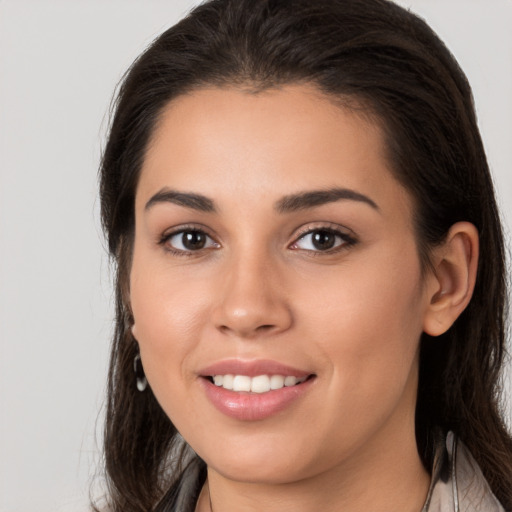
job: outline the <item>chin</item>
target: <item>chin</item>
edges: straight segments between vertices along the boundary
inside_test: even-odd
[[[299,481],[312,476],[317,473],[324,471],[328,467],[322,467],[330,463],[327,457],[319,456],[319,450],[314,448],[316,444],[309,439],[294,438],[293,433],[288,431],[286,435],[282,434],[273,436],[267,432],[245,437],[239,436],[228,441],[229,435],[225,436],[223,440],[214,444],[212,440],[206,445],[206,439],[202,440],[197,452],[206,463],[210,469],[226,478],[234,481],[258,484],[286,484]],[[215,445],[215,452],[210,448]]]

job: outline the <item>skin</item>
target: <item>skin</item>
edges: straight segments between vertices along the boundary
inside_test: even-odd
[[[420,511],[431,479],[419,460],[414,434],[414,416],[418,376],[418,349],[421,332],[443,333],[468,301],[472,289],[470,268],[476,267],[475,231],[461,222],[435,260],[438,271],[422,277],[412,221],[413,202],[409,194],[391,174],[379,125],[334,104],[310,86],[298,85],[252,94],[236,89],[201,89],[168,104],[148,148],[136,194],[136,224],[129,296],[135,321],[133,328],[149,384],[159,402],[188,443],[208,463],[208,479],[196,509],[222,511]],[[224,415],[213,406],[204,393],[199,372],[208,365],[230,357],[245,360],[271,359],[316,375],[308,391],[284,410],[261,421],[242,421]],[[351,189],[375,204],[350,197],[288,212],[276,211],[276,204],[288,195],[333,188]],[[156,194],[169,190],[203,195],[215,203],[216,211],[202,211],[170,201],[150,201]],[[205,248],[183,251],[180,235],[165,239],[170,233],[201,228],[208,236]],[[337,229],[334,250],[319,251],[306,231]]]

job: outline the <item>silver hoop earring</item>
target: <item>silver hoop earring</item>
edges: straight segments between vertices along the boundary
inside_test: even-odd
[[[134,359],[134,371],[136,378],[136,385],[139,392],[143,392],[147,387],[147,382],[141,360],[140,354],[137,354]]]

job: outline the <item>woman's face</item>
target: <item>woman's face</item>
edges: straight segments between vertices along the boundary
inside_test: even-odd
[[[310,86],[289,86],[256,94],[233,89],[205,89],[177,98],[167,107],[148,148],[136,195],[136,225],[129,293],[135,320],[133,332],[139,343],[144,369],[156,398],[186,440],[213,470],[229,478],[260,482],[289,482],[331,470],[342,470],[414,440],[414,415],[418,367],[418,345],[428,300],[423,283],[413,228],[411,198],[390,172],[379,126],[330,102]]]

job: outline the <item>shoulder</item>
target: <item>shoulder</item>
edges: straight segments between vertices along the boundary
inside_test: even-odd
[[[493,494],[478,465],[467,448],[453,433],[449,433],[445,441],[437,448],[432,475],[432,483],[427,501],[422,512],[506,512]]]

